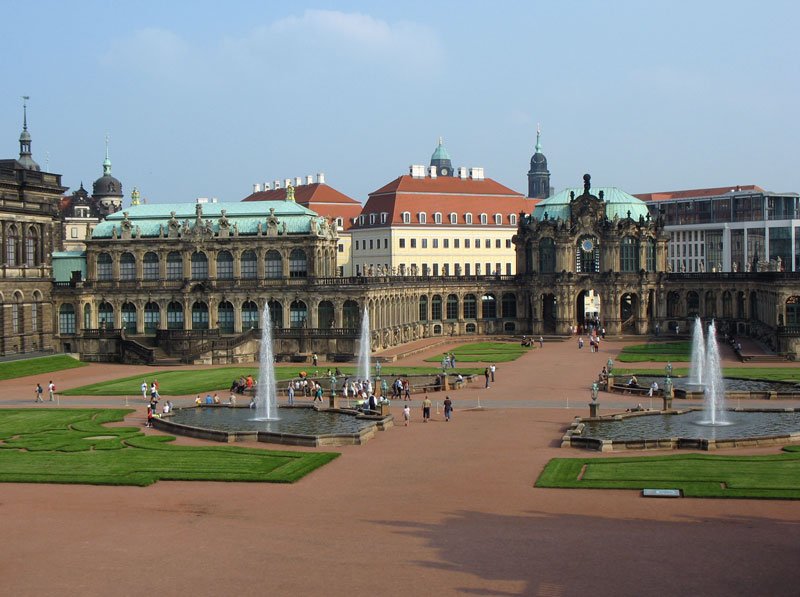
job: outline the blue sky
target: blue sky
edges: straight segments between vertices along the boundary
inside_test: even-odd
[[[17,157],[23,95],[28,95],[34,159],[64,176],[64,183],[75,190],[82,180],[87,187],[101,174],[105,134],[109,134],[114,173],[122,181],[127,197],[135,185],[150,202],[191,201],[201,195],[234,202],[248,195],[254,183],[324,172],[329,184],[360,201],[415,163],[427,163],[441,135],[456,166],[484,166],[486,175],[523,193],[538,121],[555,190],[580,185],[583,172],[590,172],[597,186],[616,186],[632,193],[738,184],[758,184],[772,191],[800,191],[797,154],[800,63],[797,40],[798,3],[682,0],[599,2],[320,2],[308,5],[293,2],[129,1],[0,1],[0,30],[6,65],[0,101],[0,158]]]

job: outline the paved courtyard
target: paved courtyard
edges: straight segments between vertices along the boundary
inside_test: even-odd
[[[800,504],[788,501],[645,499],[633,491],[535,489],[533,483],[549,458],[576,455],[575,450],[558,448],[563,430],[574,416],[588,413],[588,387],[609,356],[615,357],[623,342],[606,342],[597,355],[570,342],[548,343],[511,363],[499,363],[496,382],[484,390],[482,381],[452,394],[456,411],[450,424],[434,408],[434,421],[422,425],[418,399],[414,401],[413,424],[383,431],[365,445],[339,448],[343,456],[293,485],[159,482],[147,488],[7,484],[0,486],[0,523],[4,548],[0,574],[5,595],[423,595],[797,595],[800,578]],[[53,378],[59,390],[137,373],[152,379],[154,368],[93,365],[43,376],[0,382],[0,406],[50,407],[32,404],[34,383]],[[122,406],[123,398],[62,398],[61,406]],[[600,394],[604,410],[621,410],[643,399]],[[142,424],[145,407],[132,387],[130,404],[138,409],[126,422]],[[435,347],[403,362],[412,366],[445,347]],[[392,410],[399,421],[402,402],[395,402]],[[206,442],[181,438],[180,443],[201,445]],[[775,453],[774,447],[754,452]],[[469,410],[479,402],[484,410]]]

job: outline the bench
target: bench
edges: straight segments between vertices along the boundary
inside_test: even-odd
[[[641,396],[648,396],[650,392],[650,387],[619,385],[612,385],[612,391],[624,394],[634,395]]]

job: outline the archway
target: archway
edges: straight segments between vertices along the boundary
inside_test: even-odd
[[[601,307],[599,294],[592,289],[586,289],[579,292],[576,298],[575,320],[578,327],[579,333],[586,333],[593,329],[601,327],[600,312]]]
[[[625,333],[635,333],[637,320],[639,298],[637,294],[631,293],[624,293],[620,299],[620,308],[621,330]]]
[[[542,328],[545,333],[555,333],[556,329],[557,313],[557,303],[555,295],[550,293],[541,294]]]

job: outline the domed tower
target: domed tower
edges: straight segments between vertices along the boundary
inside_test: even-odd
[[[23,111],[24,115],[23,120],[23,129],[19,138],[20,148],[20,155],[18,161],[22,166],[24,168],[28,170],[40,171],[40,166],[32,159],[31,146],[31,136],[27,128],[27,109],[26,102],[29,97],[27,96],[23,96]]]
[[[430,166],[435,167],[438,176],[453,176],[453,168],[450,156],[443,144],[443,140],[440,136],[437,148],[432,155],[430,163]]]
[[[103,162],[103,175],[93,183],[93,198],[101,212],[105,215],[116,212],[121,209],[123,197],[122,186],[121,182],[111,174],[112,170],[108,150],[108,139],[106,139],[106,156]]]
[[[535,198],[544,199],[550,196],[550,174],[547,168],[547,159],[541,151],[540,134],[541,134],[540,127],[537,126],[537,132],[535,152],[530,161],[530,169],[528,173],[528,198]]]

